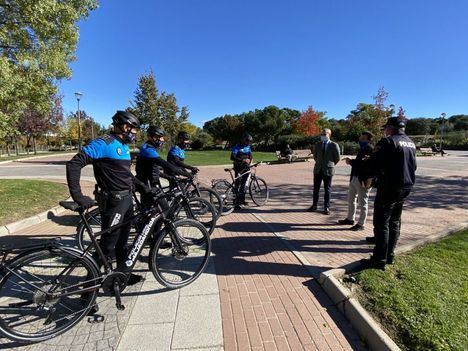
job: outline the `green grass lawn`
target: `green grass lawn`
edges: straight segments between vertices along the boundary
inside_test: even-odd
[[[186,163],[197,166],[214,165],[222,165],[231,164],[232,162],[230,159],[230,151],[219,150],[199,151],[192,151],[190,150],[185,152],[186,158]],[[272,161],[277,160],[276,154],[272,152],[253,152],[254,162],[263,161]],[[162,152],[160,156],[166,159],[166,152]]]
[[[359,299],[365,308],[373,314],[375,318],[381,322],[390,335],[399,345],[402,349],[411,350],[468,350],[468,230],[464,230],[437,243],[428,245],[414,252],[398,257],[394,266],[388,266],[385,272],[378,270],[365,270],[356,275],[359,286]]]
[[[0,181],[0,225],[4,225],[39,213],[58,205],[58,201],[63,200],[69,197],[68,189],[66,185],[53,182],[30,180],[5,179]]]

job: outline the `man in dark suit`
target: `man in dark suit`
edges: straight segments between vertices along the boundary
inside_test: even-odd
[[[313,153],[313,157],[315,161],[314,172],[314,180],[313,203],[311,207],[307,211],[311,212],[317,210],[317,205],[319,196],[319,192],[322,180],[324,184],[324,208],[323,212],[326,216],[330,214],[330,199],[332,178],[335,171],[335,165],[340,161],[340,150],[338,144],[330,140],[331,134],[331,130],[327,128],[322,131],[320,138],[322,140],[316,144]]]

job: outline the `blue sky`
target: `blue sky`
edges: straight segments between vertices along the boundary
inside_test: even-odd
[[[65,110],[69,112],[76,109],[75,91],[83,91],[81,106],[100,123],[108,124],[115,110],[127,107],[137,86],[138,77],[153,68],[159,89],[174,93],[180,105],[188,105],[191,122],[201,126],[205,121],[227,113],[232,114],[272,105],[303,110],[310,105],[319,110],[326,111],[329,118],[343,118],[360,102],[370,102],[381,85],[390,93],[388,102],[405,108],[410,117],[436,117],[443,111],[449,115],[468,112],[468,1],[462,0],[282,0],[182,0],[150,1],[101,0],[99,8],[80,24],[80,37],[76,61],[72,64],[73,78],[60,84]]]

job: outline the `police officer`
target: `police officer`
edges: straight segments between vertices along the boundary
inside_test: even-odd
[[[167,156],[167,161],[172,164],[178,167],[189,170],[193,173],[197,173],[199,170],[197,167],[191,166],[185,163],[185,151],[190,145],[190,138],[188,133],[184,131],[180,131],[177,136],[176,145],[173,145],[170,149]]]
[[[139,120],[131,113],[124,111],[117,111],[112,118],[113,124],[113,132],[93,140],[87,145],[66,164],[67,178],[70,193],[74,201],[84,209],[91,207],[94,203],[93,199],[82,194],[80,183],[81,169],[87,165],[92,164],[98,188],[96,195],[100,211],[103,230],[127,221],[133,213],[132,191],[136,182],[142,184],[137,181],[131,172],[131,158],[128,144],[135,141],[136,132],[140,125]],[[132,224],[128,221],[128,224],[102,235],[99,244],[105,256],[111,259],[115,257],[118,267],[122,267],[125,259],[127,241]],[[132,274],[127,282],[130,286],[143,278]]]
[[[164,133],[163,129],[156,126],[150,126],[147,131],[148,139],[140,148],[139,154],[137,158],[136,167],[136,177],[146,185],[160,188],[161,186],[159,178],[160,174],[159,167],[162,167],[165,172],[169,174],[174,174],[186,176],[190,176],[190,174],[182,169],[179,168],[168,162],[160,157],[158,150],[164,143]],[[151,204],[152,199],[152,195],[142,195],[142,204],[145,206]],[[159,203],[165,208],[167,203]]]
[[[231,158],[236,177],[240,174],[248,171],[253,158],[252,151],[250,146],[253,140],[252,136],[248,133],[244,133],[244,134],[240,142],[232,147],[231,152]],[[248,178],[248,174],[246,174],[240,178],[236,180],[237,198],[236,196],[236,209],[240,209],[240,205],[247,205],[245,198],[245,185]]]
[[[404,202],[410,193],[415,182],[416,160],[416,148],[412,140],[404,133],[405,123],[396,117],[390,117],[383,127],[386,137],[380,140],[376,147],[375,151],[367,161],[377,174],[377,191],[374,204],[374,215],[373,220],[374,228],[375,246],[371,258],[361,260],[363,268],[377,268],[384,269],[385,265],[393,263],[396,245],[400,234],[401,216]]]

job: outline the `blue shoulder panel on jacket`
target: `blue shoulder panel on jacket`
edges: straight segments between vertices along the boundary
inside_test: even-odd
[[[140,148],[140,150],[139,157],[150,158],[159,158],[160,156],[154,147],[148,144],[149,143],[144,143]]]
[[[175,157],[177,157],[182,160],[186,159],[185,158],[185,151],[181,149],[181,148],[176,145],[174,146],[172,146],[169,152],[169,154]]]
[[[99,138],[92,141],[82,149],[84,153],[88,156],[93,159],[99,159],[106,158],[120,160],[130,160],[130,152],[128,144],[123,144],[115,138],[111,141],[107,138]]]

